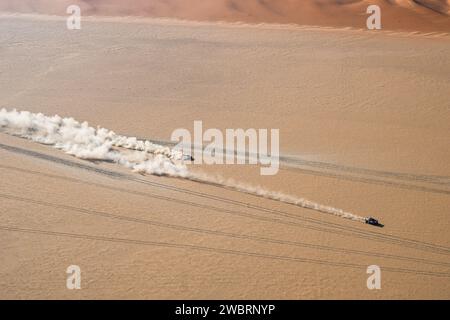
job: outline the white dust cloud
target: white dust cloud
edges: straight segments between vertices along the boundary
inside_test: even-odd
[[[79,122],[72,118],[63,118],[57,115],[50,117],[40,113],[0,109],[0,131],[6,133],[28,139],[43,144],[50,145],[80,159],[108,161],[122,165],[136,172],[147,174],[168,176],[187,179],[201,183],[206,183],[257,196],[278,201],[361,222],[365,222],[365,218],[339,209],[319,204],[306,199],[249,185],[231,180],[189,171],[183,161],[185,157],[181,152],[148,141],[116,134],[112,131],[101,127],[93,128],[86,122]]]

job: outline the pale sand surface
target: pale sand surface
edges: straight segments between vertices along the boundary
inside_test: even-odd
[[[385,267],[448,273],[450,182],[450,104],[450,43],[448,38],[312,28],[236,26],[156,20],[84,21],[82,31],[67,31],[64,20],[0,17],[0,106],[73,117],[132,136],[168,140],[172,131],[180,127],[192,129],[193,120],[202,120],[206,128],[280,128],[281,152],[305,160],[294,166],[292,161],[275,176],[261,177],[256,166],[202,167],[194,170],[217,173],[272,190],[282,191],[359,214],[379,217],[386,226],[383,230],[308,210],[192,182],[151,176],[141,177],[115,165],[78,160],[46,146],[0,133],[0,185],[2,226],[108,237],[113,241],[105,241],[1,230],[0,297],[5,298],[442,298],[449,298],[450,278],[384,271],[382,275],[382,290],[367,290],[365,266],[376,264]],[[121,173],[149,181],[240,201],[238,205],[164,189],[125,178],[118,179],[74,166],[74,162]],[[373,232],[446,246],[445,254],[407,247],[402,243],[373,241]],[[65,289],[66,267],[72,264],[81,265],[83,290],[72,291]],[[289,244],[285,241],[364,251],[367,256]],[[149,243],[118,243],[119,238],[197,246],[168,248]],[[378,253],[437,261],[438,265],[373,256]],[[324,264],[282,260],[273,256],[315,259]],[[246,208],[246,202],[280,211],[276,213]],[[205,230],[252,236],[248,239],[226,236]],[[354,269],[335,265],[348,262],[362,266]],[[253,237],[284,240],[278,243],[257,240]],[[45,159],[44,154],[71,162]],[[98,215],[98,211],[123,217],[115,217]],[[251,256],[245,253],[267,254],[271,257]],[[199,252],[198,246],[216,249]],[[235,250],[231,255],[217,249]],[[314,218],[308,223],[297,218]],[[157,226],[143,220],[166,224]]]

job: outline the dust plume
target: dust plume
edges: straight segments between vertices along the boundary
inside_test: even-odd
[[[306,199],[278,192],[267,190],[261,187],[252,186],[232,180],[189,171],[184,162],[185,156],[180,152],[148,141],[116,134],[112,131],[101,127],[93,128],[86,122],[80,122],[72,118],[63,118],[57,115],[49,117],[41,113],[32,113],[27,111],[7,110],[3,108],[0,112],[0,131],[54,147],[80,159],[108,161],[119,164],[140,173],[181,178],[226,188],[236,191],[278,201],[364,223],[366,218],[339,209],[319,204]]]

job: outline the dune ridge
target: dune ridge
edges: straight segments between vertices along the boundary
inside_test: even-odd
[[[80,5],[83,15],[163,17],[202,21],[218,21],[260,23],[290,23],[302,25],[310,25],[344,27],[364,28],[367,16],[366,10],[369,5],[374,4],[379,5],[382,11],[382,19],[383,29],[390,30],[419,31],[426,32],[448,32],[450,28],[450,2],[446,0],[309,0],[302,1],[260,0],[239,1],[235,0],[213,0],[209,1],[193,0],[189,1],[177,0],[132,0],[125,2],[117,0],[64,0],[56,2],[45,0],[25,0],[21,1],[5,0],[0,0],[0,11],[62,15],[66,15],[66,8],[72,4]]]

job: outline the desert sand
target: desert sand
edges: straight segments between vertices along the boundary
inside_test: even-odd
[[[37,0],[0,0],[0,11],[49,14],[54,15],[65,15],[67,6],[75,4],[80,6],[83,15],[132,16],[161,17],[203,21],[218,21],[261,23],[274,23],[339,27],[366,28],[367,11],[368,5],[378,5],[382,13],[383,29],[394,30],[430,32],[443,32],[448,33],[450,29],[450,4],[448,0],[284,0],[248,0],[244,1],[232,0],[189,0],[129,0],[125,2],[121,0],[63,0],[59,1]]]
[[[449,236],[450,178],[450,106],[450,43],[448,37],[404,32],[373,32],[332,28],[278,25],[250,25],[148,18],[85,18],[81,30],[66,30],[64,19],[58,17],[3,14],[0,19],[0,107],[76,118],[130,136],[167,141],[175,128],[192,129],[194,120],[200,120],[209,128],[280,128],[281,170],[276,176],[260,176],[258,166],[240,165],[221,166],[191,165],[190,170],[221,175],[264,188],[295,195],[361,215],[378,217],[385,225],[383,229],[243,193],[181,179],[137,174],[114,163],[80,160],[48,146],[0,132],[0,240],[1,246],[0,297],[4,299],[22,298],[231,299],[430,298],[450,299],[450,240]],[[82,268],[82,290],[66,289],[66,267],[75,264]],[[382,268],[382,290],[367,290],[366,267],[375,264]]]

